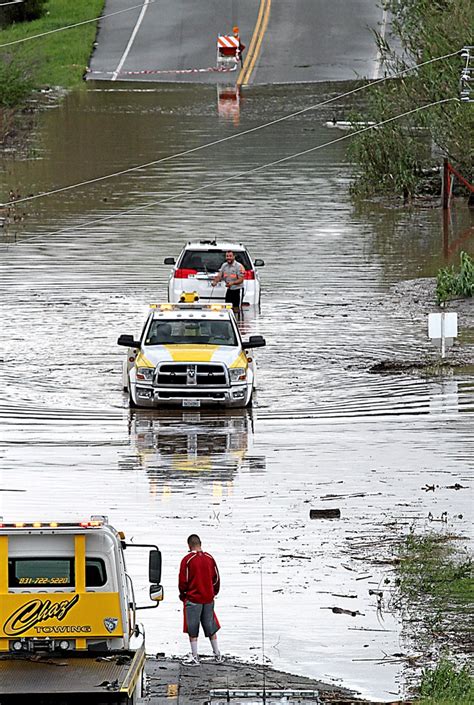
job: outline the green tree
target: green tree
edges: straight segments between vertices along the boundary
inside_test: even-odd
[[[419,112],[399,121],[370,131],[354,138],[349,152],[360,168],[360,177],[354,185],[353,192],[362,196],[383,193],[411,196],[419,190],[423,167],[432,165],[431,145],[444,154],[467,179],[472,180],[474,159],[472,135],[474,131],[474,112],[470,104],[452,101]],[[387,72],[391,74],[460,50],[464,45],[472,43],[474,16],[471,2],[464,0],[385,0],[384,7],[390,12],[395,48],[378,34],[376,38]],[[369,90],[368,106],[365,118],[378,122],[426,104],[449,98],[458,98],[462,59],[457,55],[421,67],[398,79],[392,79]]]

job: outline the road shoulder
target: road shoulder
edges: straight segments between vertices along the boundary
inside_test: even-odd
[[[150,705],[169,705],[170,698],[177,698],[178,705],[187,705],[208,702],[211,689],[262,689],[262,666],[230,658],[221,664],[216,664],[211,657],[202,659],[200,667],[183,665],[178,658],[148,658],[146,669],[148,682],[149,694],[141,701]],[[265,671],[266,689],[279,689],[318,690],[321,703],[344,704],[368,702],[358,698],[354,692],[312,679],[279,671],[266,666]]]

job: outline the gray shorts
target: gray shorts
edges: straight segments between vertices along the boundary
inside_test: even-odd
[[[214,602],[203,604],[186,601],[185,606],[185,629],[190,637],[198,637],[200,623],[206,637],[212,636],[217,632],[220,627],[218,620],[214,613]]]

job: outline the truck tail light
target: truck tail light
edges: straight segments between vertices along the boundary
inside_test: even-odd
[[[174,278],[183,279],[185,279],[192,275],[193,275],[197,274],[197,270],[184,268],[183,269],[179,268],[181,269],[176,269],[174,274]]]
[[[246,270],[244,274],[244,280],[255,280],[255,274],[253,270]]]

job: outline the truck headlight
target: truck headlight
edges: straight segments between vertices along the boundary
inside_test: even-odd
[[[245,381],[247,377],[247,370],[244,368],[232,368],[229,370],[230,374],[230,378],[233,383],[241,381]]]
[[[142,367],[138,367],[137,369],[136,378],[139,380],[143,380],[151,382],[153,381],[154,372],[155,372],[154,368]]]

